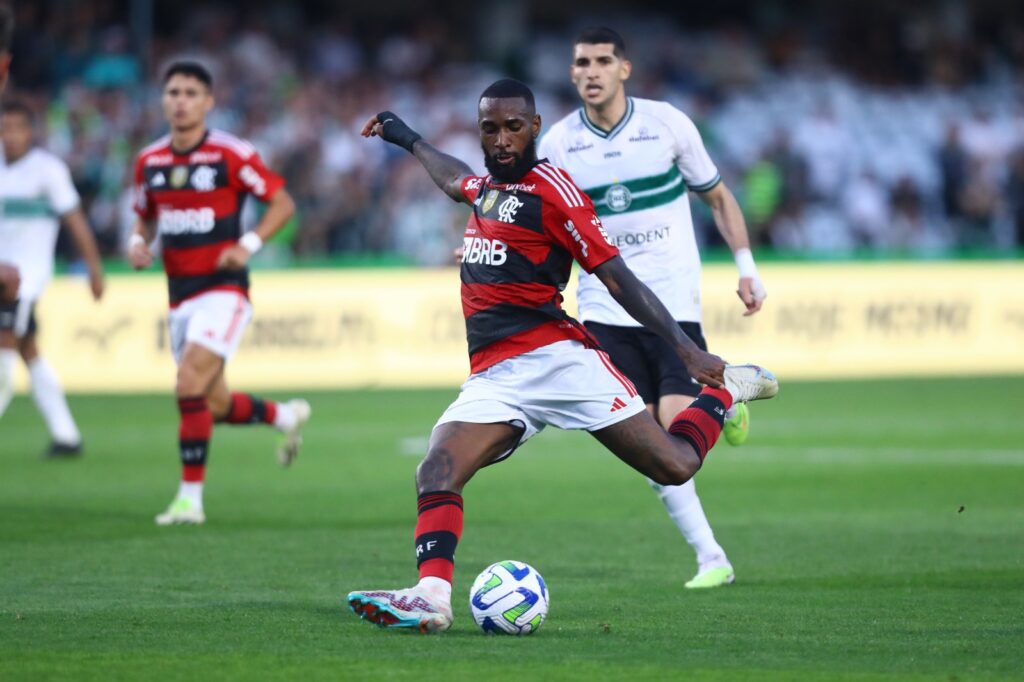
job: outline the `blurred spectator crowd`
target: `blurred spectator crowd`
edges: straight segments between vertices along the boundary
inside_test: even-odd
[[[399,113],[437,146],[483,171],[474,117],[477,95],[491,80],[512,74],[534,86],[544,121],[553,122],[578,106],[568,76],[572,39],[585,17],[560,25],[528,26],[520,41],[490,40],[435,18],[402,30],[366,32],[343,11],[307,16],[297,5],[263,6],[256,12],[194,3],[171,30],[157,26],[143,48],[117,3],[98,1],[50,5],[30,2],[15,4],[18,22],[10,97],[21,98],[39,112],[40,142],[68,161],[103,249],[110,256],[122,252],[131,221],[131,164],[138,149],[166,131],[159,104],[161,70],[174,58],[198,58],[214,72],[217,105],[209,123],[251,140],[271,167],[284,175],[298,205],[298,217],[267,257],[385,254],[428,265],[447,262],[467,212],[438,192],[416,162],[402,151],[357,135],[365,119],[385,107]],[[724,178],[740,199],[756,244],[791,253],[825,256],[864,253],[939,255],[966,249],[1006,250],[1024,246],[1024,25],[1011,19],[990,30],[966,3],[949,2],[919,13],[906,11],[878,24],[833,26],[818,19],[777,31],[774,20],[790,27],[795,17],[759,17],[751,25],[683,26],[670,17],[632,12],[613,25],[625,35],[634,67],[629,94],[671,101],[695,119]],[[708,213],[694,201],[700,240],[706,245],[720,245]]]

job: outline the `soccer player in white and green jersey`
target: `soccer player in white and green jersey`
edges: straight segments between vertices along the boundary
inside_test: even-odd
[[[34,145],[33,112],[26,106],[15,101],[3,104],[0,121],[0,262],[13,264],[21,275],[18,297],[11,309],[0,308],[0,332],[16,337],[16,349],[0,349],[1,359],[9,366],[15,352],[20,355],[29,371],[32,395],[50,431],[51,443],[46,455],[50,457],[76,456],[81,452],[81,436],[68,407],[62,387],[54,370],[39,353],[36,341],[35,305],[52,276],[56,241],[60,224],[65,225],[88,267],[92,296],[99,301],[104,289],[103,271],[96,243],[83,211],[67,165],[57,157]],[[0,387],[0,397],[11,395],[10,374],[5,372]]]
[[[683,329],[700,347],[707,349],[701,328],[700,261],[687,195],[692,191],[710,206],[718,230],[733,252],[739,271],[738,293],[748,316],[759,311],[766,294],[752,258],[747,230],[740,208],[705,149],[694,123],[682,112],[666,102],[627,97],[623,86],[631,71],[621,36],[609,28],[586,29],[575,42],[571,77],[584,106],[553,125],[540,142],[539,156],[566,170],[593,201],[606,230],[630,268],[663,301]],[[693,400],[701,390],[672,349],[629,316],[594,275],[580,272],[578,293],[579,315],[617,365],[633,381],[652,413],[664,426]],[[653,486],[674,522],[697,554],[698,572],[685,586],[693,589],[731,584],[736,576],[723,548],[717,543],[691,480],[681,486]],[[746,440],[749,417],[745,404],[728,416],[723,434],[735,446]]]

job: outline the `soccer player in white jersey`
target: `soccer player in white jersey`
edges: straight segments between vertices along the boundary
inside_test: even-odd
[[[766,294],[752,258],[746,226],[738,204],[710,158],[693,122],[682,112],[666,102],[627,97],[623,86],[631,71],[621,36],[609,28],[586,29],[575,42],[571,77],[584,106],[553,125],[540,142],[538,155],[567,170],[575,181],[589,195],[609,235],[630,268],[663,301],[683,329],[701,348],[707,349],[701,327],[700,262],[687,193],[694,192],[711,207],[718,230],[734,253],[740,276],[738,292],[747,316],[759,311]],[[676,354],[663,341],[646,330],[619,305],[594,275],[580,272],[578,296],[580,318],[637,387],[651,412],[664,425],[694,400],[700,389]],[[680,486],[660,486],[651,482],[674,522],[697,554],[698,574],[686,584],[688,588],[715,587],[732,583],[736,575],[723,549],[716,541],[691,480]],[[745,404],[737,403],[722,433],[735,446],[746,440],[749,415]]]
[[[13,394],[12,377],[13,368],[17,355],[17,343],[13,331],[13,323],[20,280],[20,276],[17,269],[13,264],[0,261],[0,417],[3,414]],[[7,83],[11,58],[9,51],[14,25],[13,14],[8,6],[0,4],[0,95],[2,95]]]
[[[73,456],[81,453],[81,436],[69,409],[56,373],[38,352],[34,307],[52,276],[55,246],[60,223],[65,225],[88,267],[90,286],[94,299],[100,300],[104,289],[103,272],[95,240],[82,210],[67,165],[53,154],[34,146],[33,113],[28,107],[19,103],[8,103],[2,107],[2,153],[0,164],[0,261],[12,263],[18,268],[21,280],[18,300],[11,315],[3,315],[0,324],[15,336],[17,349],[29,371],[32,395],[49,429],[52,440],[47,454],[51,456]],[[6,386],[0,386],[0,409],[4,408],[2,396],[10,396],[9,373],[4,372]],[[8,357],[0,360],[9,366],[14,351],[7,349],[1,352]]]

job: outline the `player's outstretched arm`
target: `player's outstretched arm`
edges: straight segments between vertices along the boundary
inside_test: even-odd
[[[686,365],[692,376],[702,383],[721,388],[725,363],[721,358],[701,350],[682,330],[671,314],[653,292],[634,275],[619,255],[594,268],[593,272],[602,282],[616,301],[637,321],[669,342]]]
[[[101,300],[105,286],[102,263],[95,238],[83,212],[79,207],[62,216],[63,223],[69,231],[78,252],[85,261],[89,272],[90,287],[94,300]]]
[[[462,202],[467,201],[461,190],[464,178],[473,174],[472,169],[460,160],[442,152],[423,140],[421,135],[411,129],[396,115],[388,111],[384,111],[369,119],[360,133],[365,137],[379,136],[386,141],[406,149],[419,160],[437,186],[454,200]]]
[[[756,268],[752,255],[747,227],[741,210],[733,194],[722,181],[707,191],[699,194],[710,208],[717,228],[734,255],[740,276],[737,294],[746,308],[745,316],[751,315],[759,311],[767,294]]]

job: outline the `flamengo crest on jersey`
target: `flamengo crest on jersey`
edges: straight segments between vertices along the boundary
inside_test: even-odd
[[[0,149],[0,260],[18,266],[21,281],[19,292],[22,299],[33,300],[41,295],[52,274],[54,262],[54,252],[59,230],[60,217],[79,207],[79,196],[74,186],[68,167],[60,158],[40,148],[34,148],[15,161],[7,163]]]
[[[145,219],[155,221],[162,242],[164,267],[167,274],[171,306],[210,289],[233,289],[246,293],[248,288],[248,270],[217,270],[216,264],[221,252],[235,244],[241,235],[240,213],[245,196],[250,194],[267,202],[285,182],[266,167],[250,143],[218,130],[210,130],[193,149],[178,154],[171,147],[168,135],[142,150],[137,159],[135,179],[135,211]]]
[[[462,297],[472,371],[476,373],[500,361],[561,340],[590,340],[584,329],[561,309],[561,293],[569,278],[574,258],[588,272],[619,253],[608,241],[590,201],[563,171],[542,160],[516,183],[501,184],[488,177],[466,177],[462,185],[463,196],[474,206],[464,233],[464,251],[461,269]]]
[[[590,122],[581,108],[553,125],[540,142],[539,153],[566,170],[591,199],[612,241],[620,250],[629,268],[654,291],[678,321],[700,322],[700,260],[693,228],[687,189],[706,192],[720,182],[719,172],[707,153],[695,125],[686,115],[668,103],[627,97],[627,110],[622,120],[610,131],[603,131]],[[612,325],[635,327],[640,326],[610,295],[598,279],[581,271],[578,294],[580,319]]]

